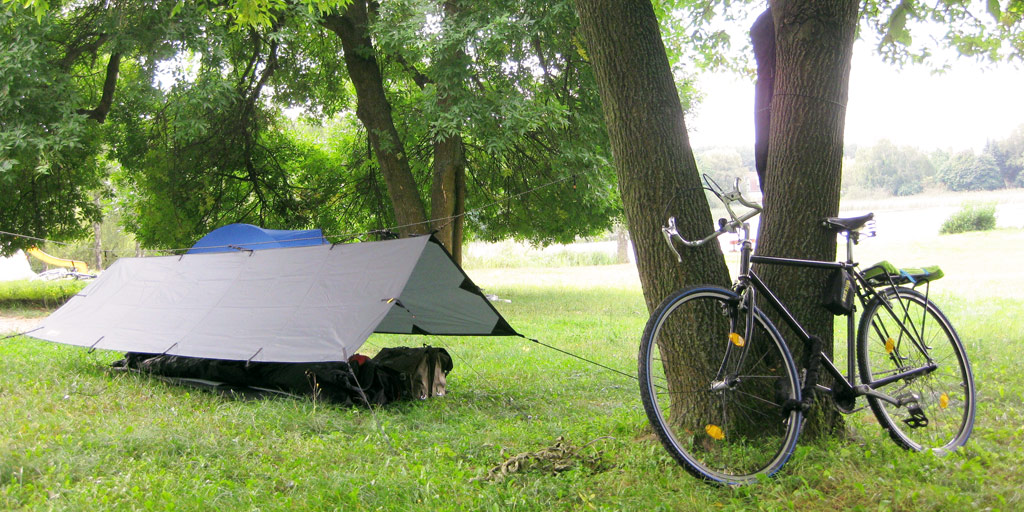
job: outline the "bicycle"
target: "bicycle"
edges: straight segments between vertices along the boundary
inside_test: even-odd
[[[863,269],[853,259],[853,247],[863,237],[873,236],[873,213],[858,217],[822,219],[823,226],[846,239],[846,261],[816,261],[755,255],[747,221],[762,212],[760,206],[742,197],[737,183],[727,193],[705,176],[706,187],[724,204],[731,220],[719,219],[719,229],[698,242],[681,237],[671,216],[663,232],[670,247],[682,263],[673,239],[689,247],[701,246],[728,232],[740,235],[740,268],[733,288],[710,285],[689,286],[670,295],[654,311],[643,332],[639,356],[639,381],[644,407],[654,431],[673,458],[694,476],[720,484],[745,484],[776,473],[791,457],[814,391],[831,395],[837,408],[844,413],[856,412],[857,398],[864,397],[880,424],[897,444],[909,450],[930,450],[941,455],[964,445],[972,432],[975,410],[975,386],[965,349],[951,323],[928,297],[930,282],[943,276],[940,268],[899,269],[885,262]],[[837,293],[832,306],[847,317],[847,376],[822,352],[820,339],[808,332],[751,268],[752,263],[832,270]],[[785,340],[761,306],[766,302],[803,342],[804,356],[799,373]],[[826,387],[817,381],[821,369],[833,378],[834,384]],[[732,208],[736,203],[751,209],[738,216]],[[854,314],[858,303],[862,312],[855,331]]]

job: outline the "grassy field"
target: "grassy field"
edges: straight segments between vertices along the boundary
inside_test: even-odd
[[[447,397],[371,410],[341,408],[313,401],[287,399],[239,401],[106,369],[119,354],[94,352],[17,337],[0,342],[0,510],[872,510],[1024,510],[1024,477],[1018,467],[1024,448],[1024,358],[1019,348],[1024,340],[1024,275],[1004,257],[1024,252],[1024,231],[1003,231],[941,237],[926,243],[886,244],[884,255],[898,265],[941,264],[949,276],[936,284],[936,298],[957,327],[968,348],[978,384],[978,415],[973,437],[965,448],[946,458],[905,452],[890,442],[866,410],[848,417],[849,436],[839,440],[803,443],[776,479],[735,490],[701,484],[676,465],[647,431],[636,382],[518,338],[422,338],[374,337],[363,351],[371,353],[382,346],[427,343],[447,347],[456,361]],[[636,346],[647,316],[633,266],[468,270],[477,283],[506,300],[495,304],[519,332],[629,373],[635,373]],[[555,460],[514,456],[554,447],[561,441],[565,457]],[[491,477],[493,467],[525,458],[525,463],[501,478]],[[858,248],[868,262],[884,252],[867,241]]]
[[[5,312],[19,316],[35,316],[57,308],[87,285],[89,281],[79,280],[59,280],[55,281],[35,280],[21,280],[19,281],[0,282],[0,306]]]

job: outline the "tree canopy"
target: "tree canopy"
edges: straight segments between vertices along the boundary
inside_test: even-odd
[[[95,197],[117,201],[125,223],[148,247],[183,247],[210,229],[227,222],[252,222],[271,227],[322,227],[337,234],[416,224],[419,230],[448,230],[452,248],[461,243],[462,231],[486,240],[511,236],[536,242],[566,241],[607,228],[621,210],[591,64],[572,2],[397,0],[381,3],[363,0],[235,0],[222,4],[174,2],[27,2],[5,1],[0,106],[0,179],[15,192],[3,198],[2,226],[16,232],[62,240],[83,236],[99,214]],[[864,0],[858,3],[862,35],[875,39],[882,56],[898,63],[928,61],[943,46],[986,60],[1021,60],[1020,1],[991,1],[980,7],[966,0],[940,2]],[[670,0],[653,4],[683,109],[693,97],[687,78],[694,70],[713,66],[744,67],[725,47],[742,45],[730,40],[718,22],[748,15],[754,3],[711,0]],[[359,112],[367,108],[345,56],[373,57],[380,107],[371,118],[390,117],[395,132],[384,140]],[[1007,187],[1020,181],[1014,146],[987,148]],[[912,178],[901,184],[871,182],[902,194],[914,188]],[[6,238],[6,251],[31,242]],[[346,51],[343,34],[358,42]],[[399,171],[388,171],[390,161],[402,161]],[[397,215],[407,204],[416,213]]]
[[[17,58],[3,61],[11,95],[4,97],[3,154],[0,171],[35,208],[4,208],[24,218],[4,220],[5,228],[39,237],[74,239],[98,213],[91,200],[96,194],[117,196],[125,224],[147,247],[185,247],[208,230],[228,222],[251,222],[270,227],[321,227],[333,233],[353,233],[419,223],[421,232],[455,224],[472,235],[492,240],[512,236],[537,242],[565,241],[607,229],[620,210],[590,69],[574,35],[575,15],[567,1],[540,4],[519,0],[480,2],[397,0],[380,6],[373,2],[233,2],[225,8],[205,4],[157,3],[154,10],[130,3],[49,5],[34,11],[5,7],[5,44]],[[40,111],[18,110],[20,102],[8,98],[28,98]],[[394,133],[382,139],[379,121],[394,127]],[[35,69],[32,83],[19,76],[18,69]],[[375,65],[352,68],[360,58]],[[374,90],[375,111],[365,93]],[[9,240],[10,248],[30,242]],[[399,212],[420,210],[410,218]]]

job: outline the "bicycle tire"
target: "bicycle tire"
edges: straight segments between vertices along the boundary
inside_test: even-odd
[[[639,353],[639,377],[642,402],[653,430],[672,457],[690,473],[707,481],[723,484],[741,484],[775,474],[787,461],[795,448],[802,421],[801,410],[786,406],[800,400],[800,386],[792,356],[777,330],[761,311],[755,309],[753,333],[740,346],[732,340],[728,333],[742,333],[745,315],[739,295],[728,289],[711,286],[697,286],[680,290],[664,300],[655,310],[645,327]],[[671,381],[667,378],[665,368],[689,368]]]
[[[975,384],[964,346],[952,325],[938,307],[917,290],[891,287],[883,290],[866,305],[858,327],[858,356],[862,382],[866,384],[880,378],[926,364],[929,358],[939,366],[932,372],[882,386],[879,390],[896,398],[911,393],[917,396],[916,407],[895,405],[874,397],[867,397],[871,409],[879,422],[897,444],[906,449],[917,451],[930,450],[941,456],[964,445],[972,432],[976,406]],[[884,305],[889,304],[893,314]]]

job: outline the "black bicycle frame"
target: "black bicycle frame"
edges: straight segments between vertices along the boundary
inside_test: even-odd
[[[759,294],[763,294],[768,303],[780,314],[783,320],[802,340],[807,351],[813,346],[812,336],[802,325],[775,294],[750,268],[751,263],[822,269],[853,269],[856,265],[851,262],[821,261],[752,255],[752,243],[745,241],[741,250],[741,261],[740,284],[752,286]],[[860,386],[855,384],[855,330],[853,314],[847,316],[848,379],[822,350],[820,354],[821,365],[835,380],[842,389],[818,387],[836,394],[851,393],[855,396],[869,395],[901,406],[901,400],[876,391],[876,389],[892,382],[933,371],[938,367],[934,363],[880,379]],[[865,290],[868,297],[875,293],[863,280],[859,273],[853,272],[858,281],[859,295]],[[756,307],[756,300],[749,305]]]

